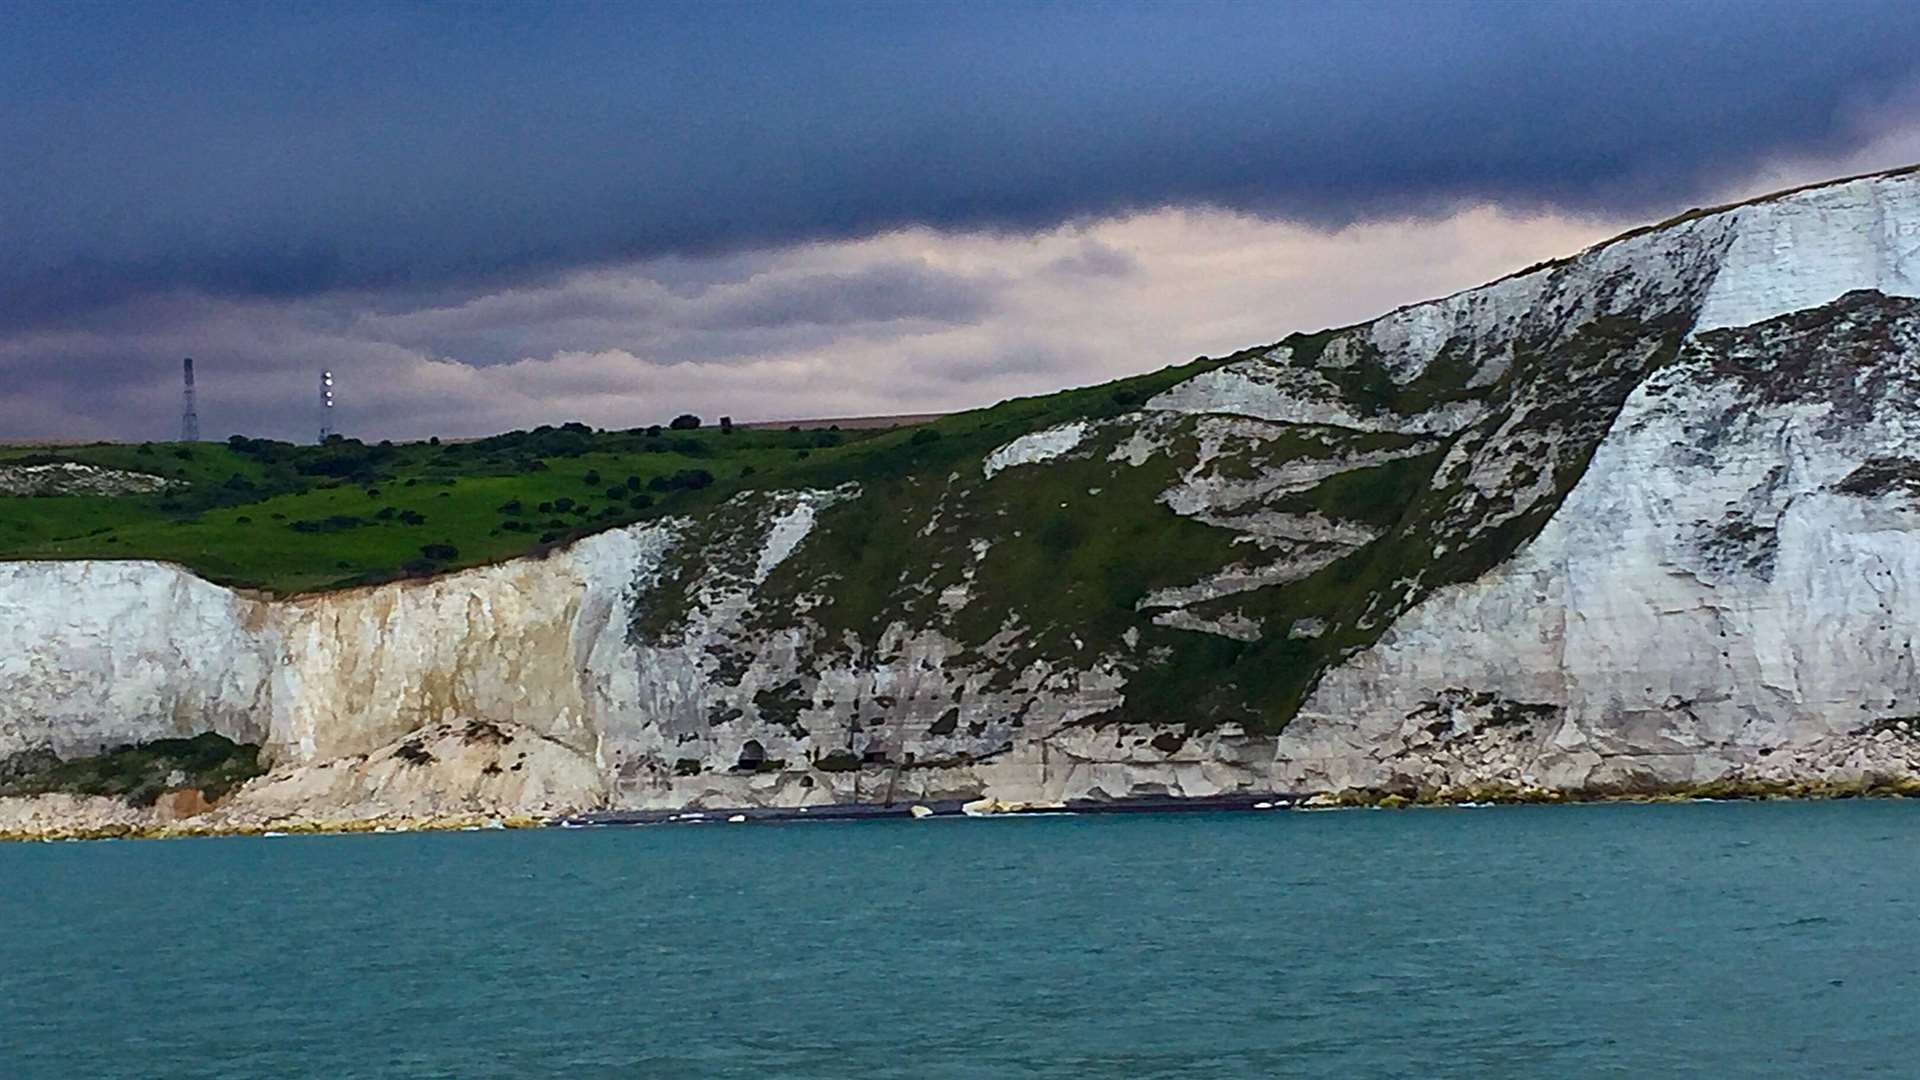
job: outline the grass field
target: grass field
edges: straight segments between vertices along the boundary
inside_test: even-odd
[[[177,562],[216,582],[286,594],[363,584],[503,560],[613,526],[705,509],[742,490],[827,486],[920,474],[938,475],[1024,432],[1077,417],[1114,415],[1217,360],[1196,362],[1108,384],[1009,402],[890,430],[673,429],[670,425],[602,432],[575,423],[456,443],[367,444],[351,439],[306,446],[236,437],[225,443],[166,443],[0,448],[0,468],[61,460],[161,476],[178,484],[163,494],[113,496],[0,496],[0,559],[148,558]]]

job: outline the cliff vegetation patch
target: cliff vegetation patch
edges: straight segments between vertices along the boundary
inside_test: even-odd
[[[196,789],[209,800],[216,800],[246,781],[264,773],[256,744],[239,744],[212,732],[188,738],[165,739],[119,746],[96,755],[64,760],[49,750],[26,750],[0,760],[0,796],[23,796],[56,793],[116,797],[136,806],[151,806],[167,791]]]

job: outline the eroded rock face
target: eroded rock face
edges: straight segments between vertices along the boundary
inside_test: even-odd
[[[270,704],[267,682],[276,662],[274,640],[265,628],[271,607],[211,584],[175,566],[150,562],[0,562],[0,758],[24,749],[46,747],[65,757],[91,754],[104,747],[211,730],[240,742],[262,742],[268,735]]]
[[[987,796],[1011,802],[1254,791],[1644,790],[1720,781],[1914,776],[1920,685],[1912,654],[1920,539],[1920,180],[1911,173],[1847,182],[1690,219],[1358,327],[1289,339],[1122,406],[999,436],[953,471],[741,496],[700,517],[606,532],[550,555],[440,577],[272,603],[245,598],[156,563],[0,564],[0,755],[47,746],[62,754],[208,729],[261,745],[274,770],[205,815],[352,813],[804,804]],[[539,750],[538,778],[499,778],[497,747],[460,741],[476,722]]]
[[[1507,778],[1559,787],[1605,786],[1648,780],[1682,785],[1761,769],[1777,750],[1841,737],[1910,712],[1920,690],[1911,647],[1920,625],[1912,599],[1920,576],[1920,509],[1904,479],[1920,421],[1920,302],[1862,292],[1746,328],[1697,334],[1676,361],[1638,386],[1561,509],[1521,554],[1476,581],[1444,590],[1399,620],[1381,642],[1326,677],[1282,742],[1286,773],[1295,783],[1382,787],[1423,772],[1395,754],[1420,725],[1424,710],[1450,687],[1497,694],[1542,709]]]
[[[514,723],[459,718],[430,723],[371,753],[337,757],[313,764],[284,766],[252,781],[220,805],[200,815],[198,823],[211,827],[253,827],[300,821],[345,821],[393,817],[421,820],[438,820],[473,815],[540,817],[606,806],[608,789],[604,774],[590,756],[556,739]]]
[[[122,800],[101,796],[81,796],[57,793],[26,798],[0,797],[0,837],[25,838],[70,835],[106,834],[121,831],[130,832],[150,827],[158,817],[152,809],[135,807]]]

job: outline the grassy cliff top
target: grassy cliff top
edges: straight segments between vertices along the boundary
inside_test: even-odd
[[[0,559],[156,559],[179,563],[216,582],[286,594],[366,584],[504,560],[611,527],[699,511],[743,490],[818,487],[924,471],[938,475],[1023,433],[1075,418],[1113,415],[1221,360],[1200,361],[1098,386],[1021,399],[892,430],[675,429],[667,425],[608,432],[574,424],[512,432],[469,442],[366,443],[348,438],[317,447],[236,436],[225,443],[96,444],[72,447],[0,447],[0,492],[37,466],[75,464],[168,481],[167,490],[124,494],[0,494]]]

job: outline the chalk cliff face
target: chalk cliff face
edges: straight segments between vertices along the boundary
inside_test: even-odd
[[[984,796],[1018,800],[1246,791],[1644,790],[1716,781],[1920,776],[1920,605],[1920,175],[1903,172],[1832,184],[1655,227],[1496,283],[1338,331],[1302,336],[1206,369],[1150,399],[1007,437],[952,473],[879,477],[827,490],[743,494],[707,515],[606,532],[549,555],[425,580],[271,602],[239,595],[162,564],[0,563],[0,756],[43,747],[64,755],[204,729],[260,744],[276,771],[231,798],[286,814],[498,803],[525,812],[556,808],[776,805]]]

